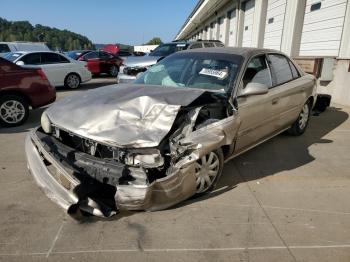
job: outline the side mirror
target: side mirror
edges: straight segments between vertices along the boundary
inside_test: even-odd
[[[20,66],[24,66],[26,64],[22,61],[18,61],[17,60],[16,65]]]
[[[241,97],[245,97],[249,96],[258,95],[267,94],[268,92],[268,86],[264,84],[258,83],[248,83],[246,87],[242,90],[239,96]]]

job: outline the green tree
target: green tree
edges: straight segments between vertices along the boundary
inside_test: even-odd
[[[162,39],[161,41],[160,37],[154,37],[146,43],[143,45],[158,45],[162,44]]]

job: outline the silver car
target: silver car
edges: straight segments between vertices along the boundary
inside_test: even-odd
[[[240,48],[217,48],[188,50],[173,54],[149,69],[132,84],[108,86],[65,98],[57,102],[43,113],[41,126],[30,133],[26,138],[25,147],[29,171],[49,198],[71,213],[82,210],[98,216],[108,217],[121,210],[158,210],[170,207],[196,194],[203,194],[213,189],[220,178],[225,162],[266,140],[286,130],[292,135],[302,135],[307,128],[311,110],[315,102],[315,80],[313,76],[305,74],[292,60],[282,53],[272,50]]]

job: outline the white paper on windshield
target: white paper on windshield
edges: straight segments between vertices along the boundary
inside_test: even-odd
[[[175,46],[180,47],[185,47],[187,45],[185,44],[178,44]]]
[[[227,77],[228,73],[229,72],[217,70],[205,68],[203,68],[199,73],[199,74],[204,75],[212,76],[217,78],[221,80],[225,79]]]

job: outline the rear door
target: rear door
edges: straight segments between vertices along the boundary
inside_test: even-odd
[[[66,76],[69,72],[70,68],[66,65],[68,64],[62,62],[59,54],[53,53],[47,53],[43,52],[42,54],[41,52],[41,67],[45,73],[50,82],[53,86],[59,86],[64,85],[64,81]]]
[[[274,113],[279,114],[279,118],[276,124],[276,128],[281,129],[285,128],[296,120],[300,112],[302,107],[306,101],[308,96],[307,91],[307,83],[301,78],[299,73],[293,63],[285,56],[281,54],[269,54],[268,57],[269,63],[271,67],[273,78],[273,88],[271,88],[271,94],[274,98]]]

